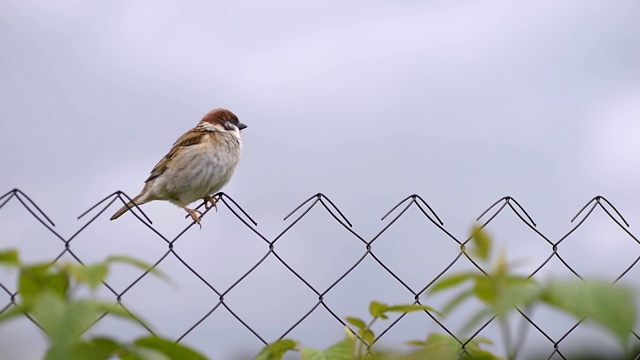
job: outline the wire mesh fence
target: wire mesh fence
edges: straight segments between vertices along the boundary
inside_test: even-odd
[[[139,207],[130,211],[140,227],[160,240],[155,246],[163,249],[152,262],[155,269],[171,259],[182,266],[190,280],[202,284],[211,295],[205,312],[173,338],[180,343],[216,313],[225,312],[253,338],[263,345],[280,338],[289,337],[306,322],[311,322],[315,312],[323,311],[340,327],[348,326],[344,319],[348,314],[336,308],[335,303],[327,301],[328,297],[339,290],[341,284],[366,261],[391,278],[398,286],[406,303],[422,304],[425,300],[424,296],[434,283],[451,272],[462,262],[469,264],[477,271],[487,275],[488,269],[463,250],[472,237],[457,237],[448,229],[432,207],[419,195],[410,195],[398,202],[382,217],[383,225],[373,237],[366,237],[353,230],[352,224],[332,200],[320,193],[313,195],[298,205],[283,218],[290,222],[274,236],[268,236],[259,231],[256,222],[239,204],[226,194],[220,193],[215,196],[219,208],[212,211],[228,211],[231,217],[261,242],[255,245],[263,252],[259,259],[248,266],[228,285],[224,286],[214,283],[209,275],[191,265],[175,245],[188,236],[195,224],[192,222],[174,236],[167,236],[160,231]],[[584,275],[573,263],[569,247],[565,246],[567,239],[586,223],[598,210],[634,244],[635,253],[629,254],[629,263],[621,264],[622,268],[611,281],[632,280],[632,273],[640,259],[640,242],[629,229],[629,224],[617,209],[604,197],[597,196],[587,202],[571,220],[571,229],[559,238],[550,238],[537,229],[537,225],[525,209],[516,199],[506,196],[492,203],[476,220],[482,228],[489,226],[505,212],[511,211],[537,241],[536,246],[543,246],[544,256],[527,275],[535,279],[542,277],[541,272],[553,261],[569,271],[572,277],[583,279]],[[237,311],[230,297],[251,276],[261,271],[261,265],[267,261],[272,261],[292,275],[313,299],[304,312],[293,320],[275,317],[270,319],[284,329],[275,338],[252,325],[252,320]],[[283,256],[284,249],[290,244],[281,242],[284,237],[294,231],[300,222],[310,214],[311,210],[320,207],[357,245],[360,253],[327,284],[320,285],[309,280],[300,262],[292,262],[289,256]],[[378,246],[380,239],[413,208],[418,210],[419,217],[411,217],[412,221],[423,221],[456,248],[443,267],[427,276],[428,280],[416,285],[416,281],[407,281],[405,274],[389,264],[384,255],[391,245]],[[77,238],[82,234],[88,232],[98,219],[108,218],[111,205],[115,202],[117,207],[131,200],[125,193],[118,191],[106,197],[91,207],[78,218],[84,223],[70,236],[66,237],[59,233],[51,219],[29,196],[16,188],[0,196],[0,217],[9,202],[17,202],[46,232],[50,238],[38,241],[55,241],[59,246],[56,255],[49,260],[54,263],[70,257],[79,263],[89,262],[77,249]],[[568,339],[581,328],[583,322],[575,321],[566,330],[551,329],[549,323],[541,324],[530,314],[519,310],[521,318],[546,346],[542,351],[548,359],[566,359]],[[426,311],[420,321],[457,339],[464,347],[469,341],[482,336],[485,330],[496,318],[491,318],[470,334],[464,337],[435,314]],[[126,300],[136,296],[134,289],[152,274],[150,270],[141,273],[122,286],[113,286],[107,280],[103,285],[119,305],[128,310]],[[0,298],[0,314],[15,306],[18,294],[17,287],[0,281],[0,293],[7,295]],[[372,346],[381,341],[402,322],[405,315],[401,315],[380,327]],[[9,248],[24,240],[18,235],[0,243],[0,248]],[[632,338],[635,345],[640,344],[640,336],[633,330]],[[279,293],[268,294],[276,304],[279,300]],[[198,208],[203,211],[204,218],[211,209],[204,209],[202,203]],[[156,335],[153,329],[145,327],[147,332]],[[187,308],[191,306],[187,300],[181,305]],[[263,308],[262,313],[269,313],[271,309]],[[185,279],[175,278],[175,282],[179,283]],[[326,259],[329,267],[332,259]]]

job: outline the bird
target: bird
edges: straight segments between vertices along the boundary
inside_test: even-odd
[[[242,143],[240,131],[247,128],[233,112],[223,108],[217,108],[206,114],[196,126],[179,137],[171,149],[153,168],[141,192],[125,205],[114,213],[110,220],[115,220],[137,205],[141,205],[156,200],[166,200],[184,209],[196,224],[202,227],[198,215],[203,215],[199,210],[186,207],[191,203],[200,199],[205,200],[205,208],[216,207],[216,202],[212,195],[218,192],[229,182],[240,159],[242,152]]]

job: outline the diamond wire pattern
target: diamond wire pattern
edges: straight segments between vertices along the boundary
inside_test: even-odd
[[[154,228],[150,219],[136,206],[131,213],[150,231],[163,240],[167,247],[166,251],[152,266],[119,292],[104,281],[104,286],[114,295],[117,304],[129,312],[122,302],[123,297],[137,284],[168,257],[172,256],[217,296],[218,300],[204,315],[174,341],[179,342],[216,311],[223,308],[265,345],[268,341],[247,323],[248,319],[241,318],[225,300],[225,296],[261,265],[271,255],[317,297],[317,302],[279,337],[284,338],[319,308],[324,308],[341,326],[349,326],[341,319],[348,314],[337,314],[324,301],[325,296],[350,274],[369,256],[410,294],[410,302],[421,304],[420,297],[439,279],[464,257],[480,272],[489,276],[486,270],[463,250],[472,237],[461,240],[452,235],[430,205],[419,195],[413,194],[398,202],[381,220],[390,219],[374,237],[367,240],[354,231],[350,222],[335,204],[322,193],[315,194],[304,201],[286,216],[285,220],[295,217],[272,241],[256,230],[257,223],[230,197],[222,192],[215,195],[219,205],[223,204],[240,222],[266,244],[267,251],[261,258],[226,289],[218,289],[189,265],[174,249],[174,245],[195,223],[188,225],[172,239],[166,237]],[[278,254],[276,243],[316,206],[321,206],[333,219],[363,245],[363,252],[359,259],[325,289],[317,289],[303,277]],[[420,289],[411,288],[377,256],[374,250],[375,241],[412,207],[416,207],[428,222],[437,228],[460,248],[458,255],[426,284]],[[523,207],[513,197],[505,196],[488,207],[476,220],[483,229],[507,208],[516,215],[519,220],[549,246],[549,255],[528,277],[533,277],[555,257],[577,278],[583,279],[559,253],[560,245],[598,209],[602,211],[633,240],[640,245],[639,239],[628,230],[629,224],[615,207],[604,197],[596,196],[585,204],[571,220],[575,225],[557,241],[552,240],[536,229],[536,224]],[[50,219],[28,196],[18,189],[13,189],[0,197],[0,210],[10,201],[15,199],[44,227],[56,238],[61,241],[62,249],[50,262],[55,263],[66,253],[81,264],[82,260],[72,251],[73,240],[103,214],[111,204],[118,201],[124,204],[131,200],[129,196],[119,190],[101,200],[81,215],[79,219],[95,211],[94,215],[71,236],[67,240],[54,229],[55,225]],[[585,320],[577,321],[567,332],[558,338],[553,338],[520,309],[516,309],[521,316],[549,342],[551,351],[547,359],[557,357],[567,359],[560,349],[563,341]],[[475,338],[494,320],[495,316],[488,320],[465,341],[459,338],[430,312],[425,310],[427,317],[459,342],[464,350],[467,344]],[[0,282],[0,290],[11,298],[7,304],[0,304],[0,315],[16,303],[17,291],[12,291]],[[400,321],[406,315],[398,315],[369,345],[369,349]],[[617,282],[634,268],[640,260],[640,254],[613,282]],[[632,336],[640,341],[640,335],[633,331]],[[155,335],[153,331],[140,322],[150,334]],[[26,314],[24,315],[39,327],[38,323]],[[210,210],[205,208],[203,216]],[[640,353],[635,359],[640,359]]]

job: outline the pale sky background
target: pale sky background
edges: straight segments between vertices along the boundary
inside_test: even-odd
[[[116,189],[136,196],[149,172],[179,135],[196,125],[204,113],[216,107],[230,108],[246,125],[243,158],[231,183],[224,190],[258,221],[257,230],[271,240],[289,224],[281,219],[304,199],[320,191],[328,196],[346,215],[360,235],[369,240],[386,224],[379,218],[404,197],[416,192],[428,201],[453,235],[463,238],[480,212],[504,195],[514,196],[537,222],[539,230],[555,241],[571,228],[570,219],[592,196],[603,195],[619,209],[635,235],[640,222],[638,183],[640,179],[640,3],[633,1],[541,1],[531,2],[425,1],[222,1],[218,2],[112,1],[106,2],[5,0],[0,3],[0,194],[19,187],[56,222],[56,231],[67,239],[87,222],[75,217]],[[193,228],[176,243],[176,251],[219,290],[223,291],[267,252],[267,246],[223,208],[204,216],[202,229]],[[315,304],[318,298],[272,257],[229,294],[224,301],[268,341],[276,339]],[[277,253],[322,291],[362,255],[365,248],[319,207],[275,244]],[[218,299],[171,255],[159,267],[173,279],[172,285],[147,277],[122,298],[126,306],[146,318],[161,335],[176,339],[211,308]],[[425,286],[454,256],[457,248],[414,209],[373,245],[374,253],[417,290]],[[560,247],[560,252],[583,275],[614,279],[640,254],[640,247],[599,212]],[[155,262],[166,250],[165,243],[129,214],[114,222],[108,220],[118,203],[70,243],[82,261],[97,261],[111,254],[124,254]],[[368,301],[411,302],[412,296],[370,258],[327,295],[326,302],[341,316],[366,316]],[[0,247],[18,247],[26,261],[43,261],[61,252],[62,243],[36,222],[15,199],[0,210]],[[219,309],[183,341],[217,360],[256,353],[262,344],[223,309]],[[551,248],[520,224],[515,216],[504,213],[490,229],[500,247],[515,258],[527,258],[523,270],[533,270],[550,252]],[[0,358],[38,359],[47,343],[34,325],[23,319],[0,329]],[[338,323],[321,308],[289,335],[309,346],[326,347],[344,335]],[[155,202],[143,206],[160,232],[171,238],[189,223],[182,210],[168,203]],[[383,338],[390,346],[440,329],[418,314],[403,320]],[[106,318],[92,331],[128,339],[143,333],[139,328]],[[614,343],[597,330],[579,328],[564,344],[568,347],[598,338],[604,349]],[[539,310],[540,322],[558,339],[574,322]],[[139,275],[139,271],[117,266],[109,282],[120,291]],[[528,349],[552,349],[548,342],[531,328]],[[565,277],[570,274],[554,261],[543,275]],[[635,269],[624,278],[633,284],[640,270]],[[423,301],[437,308],[447,298]],[[494,325],[482,335],[497,339]],[[459,318],[444,322],[459,329]],[[10,299],[0,294],[0,307]]]

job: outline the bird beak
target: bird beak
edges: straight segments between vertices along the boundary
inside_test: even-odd
[[[239,123],[238,126],[239,129],[242,130],[248,127],[246,126],[248,125],[242,124],[244,123]]]

